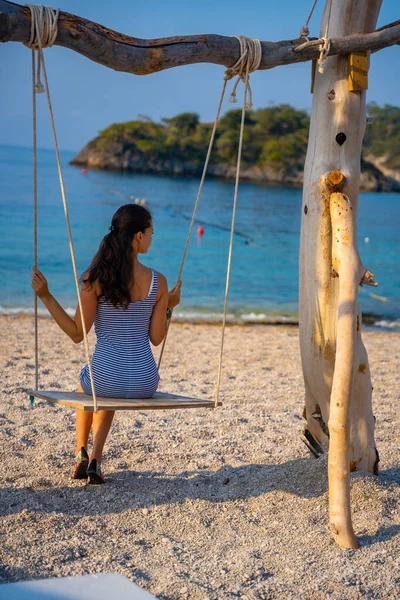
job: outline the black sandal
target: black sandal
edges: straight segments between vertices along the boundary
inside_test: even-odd
[[[87,479],[87,473],[89,462],[89,457],[84,446],[79,453],[76,458],[76,462],[74,471],[72,475],[72,479]]]
[[[88,484],[104,484],[105,480],[100,467],[96,459],[92,459],[87,469]]]

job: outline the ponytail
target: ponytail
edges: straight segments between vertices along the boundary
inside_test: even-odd
[[[130,301],[130,289],[133,283],[133,241],[135,234],[140,231],[144,233],[147,228],[151,226],[151,213],[145,208],[139,205],[129,204],[119,208],[113,217],[110,231],[103,239],[100,246],[82,280],[84,284],[90,287],[97,281],[101,289],[100,301],[110,303],[117,307],[127,308]]]

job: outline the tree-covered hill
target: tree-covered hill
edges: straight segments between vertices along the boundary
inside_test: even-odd
[[[198,114],[187,112],[171,118],[163,118],[159,124],[145,117],[131,122],[114,124],[105,129],[76,156],[72,164],[94,168],[177,175],[200,175],[205,157],[212,124],[200,122]],[[242,179],[273,183],[301,185],[310,118],[307,112],[284,104],[247,112],[243,146]],[[368,107],[368,114],[372,123],[367,126],[363,147],[362,168],[363,172],[362,185],[365,189],[400,190],[400,108],[387,105],[381,108],[371,103]],[[229,110],[221,119],[218,127],[209,169],[210,176],[233,178],[236,163],[241,110]]]
[[[363,145],[363,153],[365,158],[383,159],[383,165],[388,169],[396,171],[400,171],[400,107],[386,105],[382,108],[371,102],[368,106],[368,116],[373,119],[373,123],[367,127]]]

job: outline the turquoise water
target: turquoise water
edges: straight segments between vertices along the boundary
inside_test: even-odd
[[[298,296],[298,261],[301,201],[301,190],[297,189],[242,183],[239,192],[228,309],[232,319],[256,321],[296,320]],[[84,271],[109,227],[112,215],[118,207],[134,198],[144,198],[153,214],[155,234],[149,254],[143,257],[143,262],[164,273],[171,287],[177,276],[198,186],[198,179],[89,171],[84,176],[79,169],[67,165],[74,153],[62,152],[64,175],[79,273]],[[0,269],[0,311],[30,311],[33,303],[30,281],[30,267],[33,262],[32,167],[32,150],[24,148],[0,146],[0,212],[1,234]],[[175,313],[180,317],[211,320],[222,313],[234,183],[215,180],[206,180],[195,227],[183,274],[182,303]],[[397,265],[400,248],[400,194],[362,193],[360,197],[358,230],[360,252],[365,265],[374,272],[379,285],[378,289],[360,288],[360,302],[363,312],[376,314],[377,325],[395,327],[400,326],[400,280]],[[52,150],[40,150],[38,159],[39,213],[39,267],[47,277],[51,291],[66,309],[72,310],[76,302],[67,236],[54,154]],[[203,225],[205,232],[202,238],[197,238],[196,229],[199,224]]]

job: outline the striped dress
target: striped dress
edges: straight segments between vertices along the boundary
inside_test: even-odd
[[[156,392],[159,381],[159,375],[153,354],[150,346],[149,333],[150,320],[157,297],[158,279],[156,271],[152,270],[152,279],[148,296],[142,301],[130,302],[127,308],[116,308],[110,303],[99,301],[94,323],[97,340],[94,353],[92,357],[92,368],[96,395],[119,398],[150,398]],[[88,365],[86,363],[81,371],[80,380],[83,392],[92,395]]]

